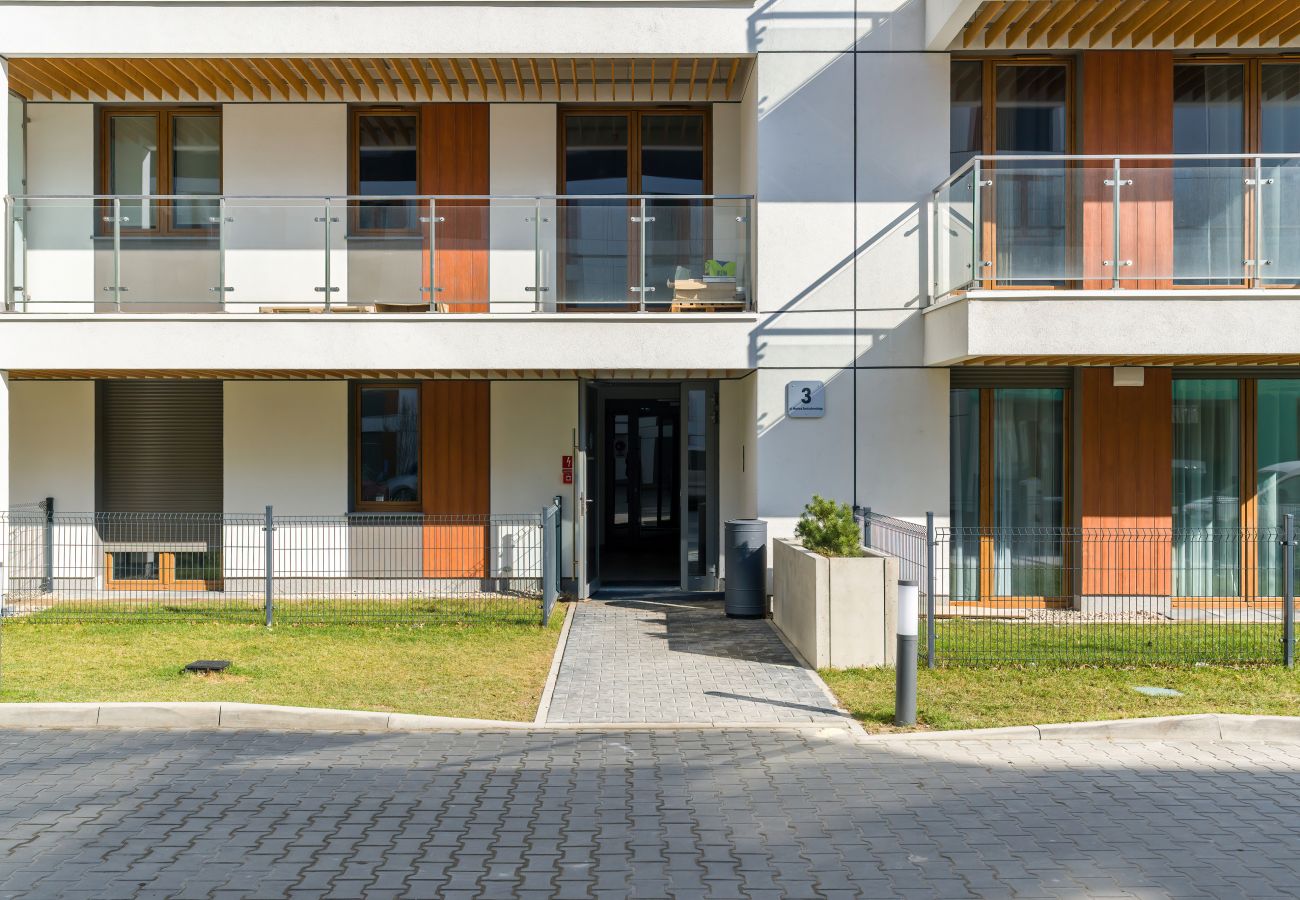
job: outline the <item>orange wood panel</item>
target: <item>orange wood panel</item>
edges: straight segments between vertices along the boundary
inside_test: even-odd
[[[1089,51],[1082,53],[1082,154],[1126,154],[1171,153],[1173,145],[1173,54],[1168,51]],[[1129,162],[1123,177],[1134,183],[1121,189],[1121,258],[1134,261],[1127,271],[1131,275],[1164,275],[1173,271],[1173,235],[1172,180],[1167,161]],[[1086,289],[1109,289],[1111,270],[1101,264],[1114,256],[1112,187],[1105,185],[1111,164],[1090,162],[1081,172],[1083,205],[1083,260]],[[1123,281],[1125,287],[1150,289],[1169,288],[1169,277]]]
[[[435,103],[423,105],[421,118],[420,193],[439,195],[485,195],[489,193],[489,105],[480,103]],[[436,225],[435,277],[441,290],[434,297],[446,312],[486,312],[488,293],[489,206],[486,201],[462,201],[442,201],[438,204],[437,216],[445,220]],[[428,248],[426,243],[424,286],[428,287]]]
[[[490,384],[482,381],[428,381],[422,383],[422,445],[421,492],[423,513],[430,516],[467,517],[465,521],[427,521],[423,530],[423,569],[426,577],[455,577],[478,578],[487,576],[488,532],[479,518],[490,512],[490,433],[489,412]]]
[[[1171,588],[1172,546],[1167,532],[1172,526],[1172,371],[1147,368],[1143,387],[1114,387],[1111,369],[1085,369],[1080,372],[1079,473],[1080,523],[1085,532],[1080,549],[1083,595],[1169,595]],[[1115,535],[1113,529],[1165,529],[1159,534]],[[1093,536],[1087,529],[1108,529],[1108,533]]]

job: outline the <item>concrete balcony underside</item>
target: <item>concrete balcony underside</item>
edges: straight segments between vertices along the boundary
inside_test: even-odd
[[[1195,290],[1107,291],[978,291],[947,300],[925,311],[925,362],[927,366],[997,365],[1300,365],[1300,292],[1288,290],[1215,291]]]
[[[752,369],[750,336],[757,318],[752,314],[605,314],[477,315],[390,315],[370,317],[311,314],[267,315],[13,315],[0,318],[0,358],[12,377],[178,377],[190,372],[193,377],[364,377],[560,377],[621,373],[619,377],[671,377],[717,375]]]

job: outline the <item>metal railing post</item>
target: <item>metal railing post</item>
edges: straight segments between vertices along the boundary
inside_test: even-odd
[[[1294,631],[1294,581],[1293,577],[1294,549],[1294,514],[1286,514],[1284,518],[1283,551],[1282,555],[1283,563],[1283,664],[1288,669],[1294,667],[1295,636]]]
[[[973,164],[971,232],[972,230],[972,281],[977,288],[983,285],[983,270],[988,264],[983,259],[982,232],[983,228],[982,217],[982,192],[984,185],[982,167],[982,160],[977,157]]]
[[[226,307],[226,293],[230,290],[226,283],[227,218],[226,209],[227,199],[223,196],[218,199],[218,285],[216,289],[218,296],[218,304],[223,312]]]
[[[932,669],[936,666],[935,591],[935,558],[936,536],[933,512],[926,512],[926,583],[927,587],[926,612],[927,667]]]
[[[646,274],[647,242],[646,235],[647,217],[646,200],[643,196],[639,201],[639,256],[640,260],[639,273],[639,312],[646,312],[646,295],[647,291]]]
[[[121,217],[121,199],[116,197],[113,200],[113,213],[112,220],[113,232],[112,236],[113,282],[112,288],[115,312],[120,312],[121,308]]]
[[[541,520],[542,536],[542,626],[548,625],[558,595],[557,586],[558,571],[557,566],[557,554],[555,548],[555,532],[551,526],[551,519],[557,512],[556,506],[548,506],[543,508]]]
[[[1264,180],[1262,174],[1262,157],[1257,156],[1254,161],[1255,199],[1254,232],[1254,249],[1253,256],[1254,280],[1253,287],[1259,288],[1263,277],[1262,268],[1267,262],[1263,256],[1263,212],[1262,205]]]
[[[436,209],[436,198],[430,198],[428,211],[429,229],[427,274],[428,278],[428,307],[431,312],[437,309],[437,297],[438,289],[436,283],[436,228],[438,220]]]
[[[54,548],[54,541],[53,537],[55,502],[53,497],[46,497],[43,505],[45,514],[44,519],[44,571],[42,583],[42,592],[49,593],[53,592]]]
[[[1118,157],[1113,160],[1112,189],[1112,289],[1120,289],[1121,244],[1121,161]]]
[[[265,510],[265,517],[263,529],[265,534],[264,547],[265,590],[264,597],[265,625],[270,628],[273,624],[274,612],[273,602],[274,584],[274,567],[273,563],[274,543],[274,517],[272,505],[266,505]]]
[[[534,287],[535,313],[543,310],[543,269],[541,247],[542,202],[540,197],[535,200],[535,211],[533,220],[534,230]]]
[[[555,546],[556,581],[557,593],[562,579],[563,560],[562,535],[562,495],[555,495],[553,501],[555,512],[554,534]]]
[[[14,280],[17,256],[16,247],[16,230],[14,222],[15,210],[15,202],[12,197],[6,195],[3,200],[4,206],[4,225],[3,230],[5,245],[4,257],[5,263],[4,302],[3,310],[8,311],[15,306],[15,291]]]
[[[331,223],[336,221],[332,215],[332,199],[327,196],[324,200],[324,216],[318,219],[324,226],[324,259],[323,263],[324,287],[317,287],[315,291],[325,293],[324,309],[327,313],[332,310],[332,293],[338,290],[332,284],[331,260],[332,254]]]

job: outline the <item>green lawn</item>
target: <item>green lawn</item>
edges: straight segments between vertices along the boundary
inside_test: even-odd
[[[36,617],[5,622],[0,650],[0,701],[223,701],[371,710],[515,720],[533,719],[567,608],[560,605],[547,628],[532,622],[479,624],[470,619],[421,626],[278,624],[271,630],[260,625],[214,622],[199,616],[190,621],[53,624]],[[200,658],[230,659],[233,665],[221,676],[182,675],[184,664]]]
[[[1280,623],[1259,624],[1155,622],[1097,622],[1081,621],[1044,624],[994,619],[957,618],[936,620],[936,659],[959,664],[1031,663],[1098,664],[1270,664],[1280,661],[1282,628]],[[922,629],[921,642],[926,640]]]
[[[1225,713],[1300,715],[1300,670],[1289,671],[1279,666],[1233,667],[1194,666],[1174,667],[1071,668],[1038,666],[1034,667],[961,667],[919,670],[918,719],[919,727],[943,730],[1214,712]],[[892,669],[824,670],[821,674],[844,706],[871,731],[892,731],[895,674]],[[1135,686],[1169,687],[1184,693],[1181,697],[1148,697],[1131,690]]]

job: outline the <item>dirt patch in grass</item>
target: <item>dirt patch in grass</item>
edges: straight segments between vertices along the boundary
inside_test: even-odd
[[[561,604],[550,625],[449,623],[419,627],[370,625],[287,625],[226,624],[211,621],[74,625],[17,620],[5,623],[0,651],[0,701],[224,701],[384,711],[511,720],[533,719],[566,610]],[[195,659],[231,659],[231,668],[218,675],[182,675],[179,669]]]

